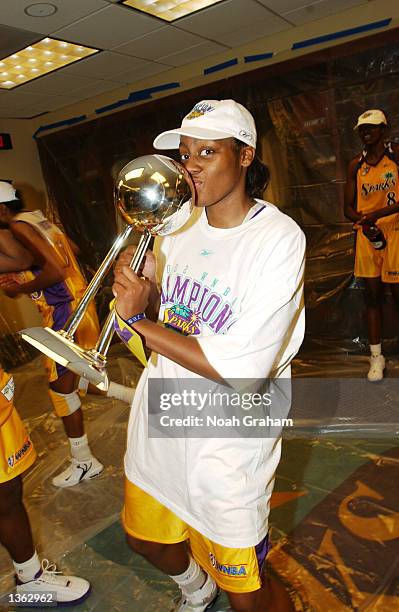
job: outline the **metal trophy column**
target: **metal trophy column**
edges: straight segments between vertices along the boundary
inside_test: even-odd
[[[190,177],[184,167],[168,157],[161,155],[148,155],[133,160],[123,167],[116,180],[115,189],[115,207],[125,220],[127,225],[123,232],[118,236],[86,290],[76,310],[69,320],[64,329],[56,332],[49,328],[38,327],[25,329],[20,332],[24,340],[54,360],[103,390],[108,388],[108,379],[106,369],[106,356],[113,336],[115,313],[111,311],[104,325],[95,347],[85,348],[78,345],[74,340],[74,335],[103,280],[132,230],[139,231],[142,235],[135,254],[130,265],[135,272],[139,271],[151,238],[157,235],[167,235],[179,230],[188,220],[194,207],[195,199],[195,190]]]

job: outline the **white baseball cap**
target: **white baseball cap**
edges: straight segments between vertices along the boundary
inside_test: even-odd
[[[377,109],[370,109],[372,110],[367,110],[361,114],[358,118],[357,124],[355,125],[354,129],[357,129],[360,125],[365,124],[378,125],[383,124],[387,125],[387,120],[385,114],[381,110]]]
[[[233,137],[255,148],[256,144],[256,129],[253,117],[245,107],[231,99],[225,100],[205,100],[198,102],[184,118],[180,128],[163,132],[154,139],[153,146],[158,149],[175,149],[179,148],[181,134],[197,139],[216,140]]]
[[[11,184],[5,181],[0,181],[0,203],[6,202],[18,199],[16,196],[16,191],[12,186]]]

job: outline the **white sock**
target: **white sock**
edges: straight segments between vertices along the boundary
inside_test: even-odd
[[[179,575],[174,575],[169,577],[178,584],[184,595],[188,596],[193,593],[199,590],[204,584],[206,580],[206,574],[196,561],[190,556],[190,562],[188,567],[186,571]]]
[[[132,387],[128,387],[111,381],[109,384],[109,387],[106,393],[106,397],[110,397],[124,401],[129,404],[133,403],[132,402],[135,391]]]
[[[89,459],[92,457],[92,453],[88,443],[87,435],[85,433],[82,437],[76,438],[69,438],[71,450],[72,457],[80,461],[84,461]]]
[[[28,560],[22,563],[13,562],[16,574],[20,582],[27,582],[34,579],[37,573],[40,571],[41,567],[39,559],[36,550],[32,557]]]
[[[78,391],[80,396],[85,396],[87,393],[88,392],[89,380],[82,377],[79,378],[78,387]]]
[[[373,357],[377,357],[381,355],[382,354],[381,350],[382,351],[381,343],[377,344],[370,344],[370,348],[371,356]]]

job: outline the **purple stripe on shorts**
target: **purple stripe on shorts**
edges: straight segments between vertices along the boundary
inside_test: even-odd
[[[67,368],[55,362],[56,367],[57,377],[59,378],[69,371]]]
[[[64,328],[68,320],[72,313],[71,302],[66,302],[64,303],[59,303],[54,306],[52,315],[53,323],[51,327],[54,331],[58,331]],[[57,377],[63,376],[68,370],[67,368],[57,363],[56,364]]]
[[[53,323],[51,327],[54,331],[58,331],[63,329],[72,313],[71,302],[67,302],[65,303],[59,303],[55,305],[52,313]]]
[[[269,540],[268,534],[256,545],[255,550],[256,554],[258,563],[259,571],[261,571],[267,555],[271,547]]]

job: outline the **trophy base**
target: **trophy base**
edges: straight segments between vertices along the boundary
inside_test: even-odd
[[[56,332],[49,328],[34,327],[25,329],[19,332],[23,339],[40,351],[55,361],[91,383],[101,390],[107,391],[109,384],[108,377],[105,368],[105,361],[99,358],[98,354],[93,349],[89,350],[83,349],[77,345],[70,339],[62,335],[62,332]]]

